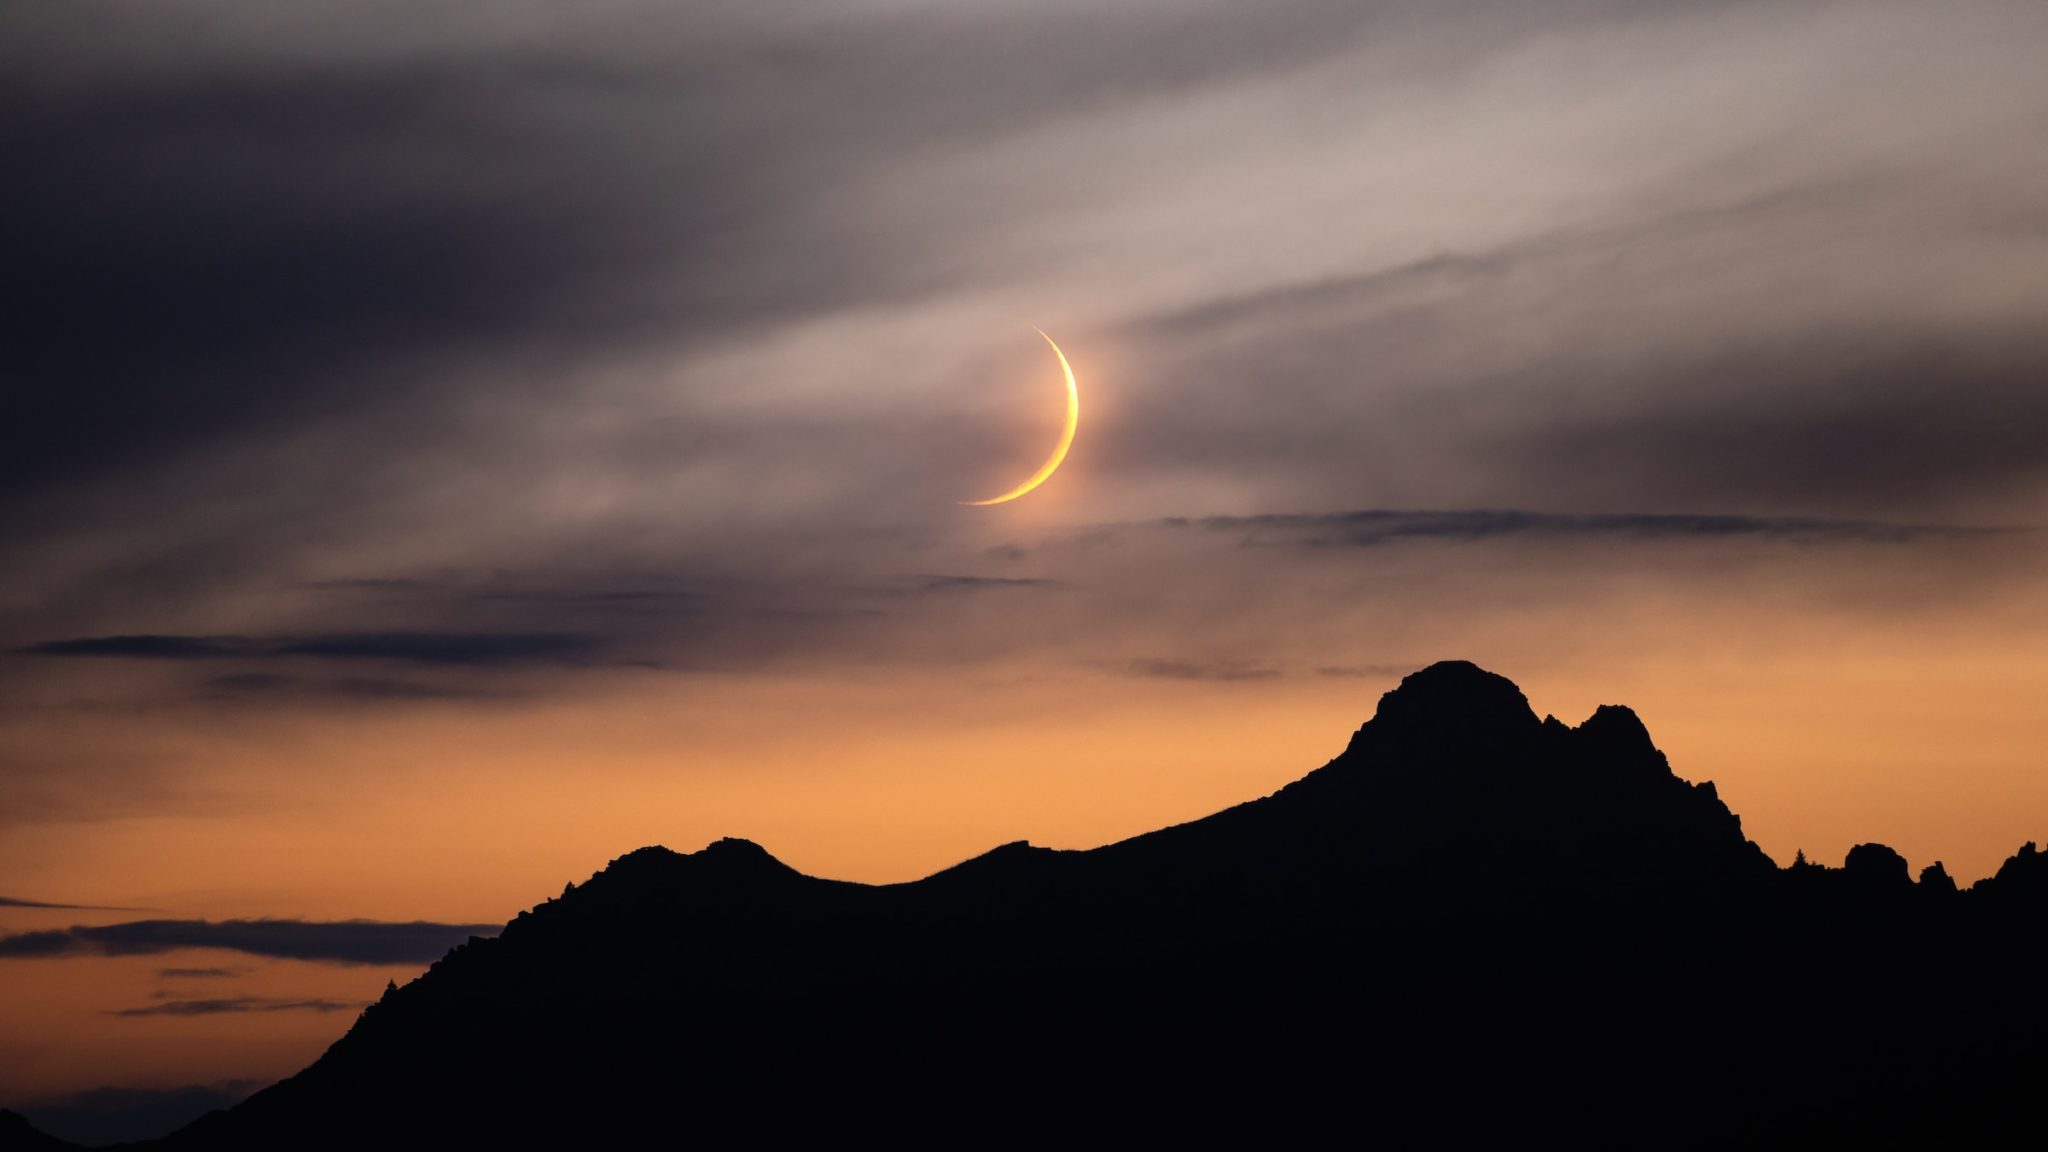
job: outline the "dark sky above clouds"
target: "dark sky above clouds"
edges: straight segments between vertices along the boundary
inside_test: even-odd
[[[1784,855],[1881,836],[1973,876],[2016,845],[2043,793],[2024,765],[2038,732],[2001,710],[2046,671],[2039,529],[2048,482],[2048,9],[2030,0],[1177,2],[393,3],[76,2],[0,6],[0,382],[0,855],[2,934],[55,933],[73,965],[108,962],[39,907],[142,906],[172,922],[492,921],[643,841],[787,829],[777,854],[840,875],[889,879],[1016,836],[1076,844],[1199,813],[1299,774],[1296,750],[1338,742],[1384,684],[1432,659],[1481,658],[1563,711],[1626,699]],[[963,508],[1031,472],[1058,431],[1057,378],[1032,325],[1057,337],[1081,377],[1082,425],[1066,467],[1025,501]],[[376,992],[326,984],[183,998],[295,1027]],[[951,766],[1001,762],[1006,782],[905,766],[938,748]]]

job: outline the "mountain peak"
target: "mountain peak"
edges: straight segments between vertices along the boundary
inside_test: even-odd
[[[755,864],[768,863],[780,866],[780,862],[756,842],[738,837],[723,837],[707,845],[696,855],[742,864]]]
[[[775,857],[759,844],[743,838],[726,837],[715,841],[685,858],[696,871],[708,873],[726,881],[771,881],[799,877],[800,873]]]
[[[1380,737],[1397,739],[1405,743],[1420,742],[1466,745],[1524,737],[1542,726],[1521,690],[1510,680],[1467,661],[1445,661],[1430,665],[1404,678],[1399,686],[1383,695],[1370,725]]]
[[[1582,740],[1589,739],[1599,745],[1612,750],[1640,755],[1655,754],[1657,750],[1646,726],[1630,707],[1618,705],[1599,705],[1593,714],[1575,730]]]
[[[616,858],[596,879],[610,889],[692,891],[706,895],[721,892],[739,892],[803,877],[801,873],[782,862],[758,844],[742,838],[728,837],[714,841],[693,853],[679,853],[662,846],[647,846]]]
[[[1910,882],[1905,859],[1883,845],[1859,844],[1842,869],[1778,871],[1711,787],[1678,779],[1633,711],[1606,705],[1576,729],[1539,721],[1514,683],[1465,661],[1425,667],[1386,694],[1345,755],[1273,795],[1098,849],[1053,851],[1016,840],[923,880],[876,886],[804,877],[747,839],[719,839],[689,854],[644,847],[384,998],[310,1069],[188,1129],[169,1147],[234,1149],[370,1143],[401,1131],[414,1143],[530,1142],[625,1146],[613,1131],[760,1131],[764,1118],[818,1139],[914,1083],[934,1110],[914,1110],[951,1137],[1025,1101],[1042,1102],[1062,1131],[1101,1116],[1153,1125],[1191,1096],[1245,1105],[1240,1131],[1270,1133],[1274,1114],[1304,1101],[1318,1123],[1355,1117],[1359,1085],[1379,1085],[1374,1112],[1419,1104],[1421,1123],[1505,1091],[1554,1102],[1601,1084],[1627,1132],[1709,1115],[1745,1132],[1895,1101],[1925,1108],[1931,1132],[1952,1137],[1962,1101],[2011,1102],[2014,1124],[2034,1116],[2041,1062],[2016,1058],[2014,1019],[2038,1032],[2048,855],[2030,845],[1976,889]],[[1757,1051],[1793,1050],[1820,1034],[1838,1054],[1789,1077]],[[1356,1065],[1326,1064],[1363,1034],[1375,1039]],[[1875,1129],[1896,1132],[1891,1113],[1871,1112]]]

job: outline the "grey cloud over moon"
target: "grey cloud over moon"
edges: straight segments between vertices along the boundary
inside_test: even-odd
[[[654,356],[669,363],[856,309],[935,310],[934,296],[1056,291],[1093,238],[1139,213],[1213,224],[1114,252],[1125,274],[1094,310],[1139,351],[1184,339],[1241,351],[1130,399],[1134,424],[1156,415],[1192,450],[1210,432],[1255,445],[1287,430],[1247,427],[1217,394],[1242,385],[1237,355],[1269,363],[1253,393],[1329,404],[1395,359],[1394,402],[1480,336],[1530,363],[1532,327],[1592,366],[1628,350],[1649,387],[1661,372],[1699,382],[1695,345],[1773,336],[1735,290],[1768,279],[1821,313],[1852,302],[1846,341],[1916,323],[1935,352],[1974,340],[2015,299],[1939,304],[1953,262],[1997,244],[1995,274],[2023,293],[2044,222],[2013,188],[2029,160],[1960,160],[1951,150],[2031,126],[2048,93],[2019,66],[2044,21],[2025,3],[1966,3],[1952,20],[1900,2],[1841,9],[1791,1],[1687,6],[1609,0],[1562,4],[1281,4],[985,5],[970,13],[794,5],[770,14],[611,3],[564,27],[530,4],[422,22],[364,19],[357,5],[226,5],[205,24],[174,8],[125,22],[93,3],[9,21],[5,62],[18,92],[0,117],[20,177],[5,227],[15,267],[6,332],[28,405],[3,446],[16,527],[43,527],[23,498],[85,497],[95,479],[260,468],[283,482],[273,500],[328,522],[389,493],[358,467],[462,447],[491,467],[511,452],[465,415],[490,396],[534,421],[617,399],[581,379]],[[1808,390],[1834,386],[1831,356],[1778,348],[1769,385],[1795,413]],[[342,428],[282,477],[244,443],[339,418]],[[768,425],[719,431],[762,438],[762,470],[791,464]],[[1212,264],[1161,288],[1153,271],[1205,252]],[[1968,72],[1922,47],[1976,48]],[[1591,103],[1610,84],[1632,85],[1622,110]],[[815,468],[867,462],[847,443]],[[1519,206],[1492,214],[1481,179]],[[1190,137],[1183,118],[1213,115],[1215,130]],[[1351,339],[1301,338],[1340,322]],[[1797,502],[1797,475],[1766,496]],[[1536,439],[1550,422],[1515,412]]]

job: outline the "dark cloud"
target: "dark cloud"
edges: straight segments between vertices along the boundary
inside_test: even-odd
[[[309,677],[253,672],[207,678],[202,687],[202,695],[213,699],[250,702],[309,701],[354,701],[366,703],[423,701],[481,701],[505,698],[505,693],[423,681],[372,677]]]
[[[219,949],[266,957],[346,964],[404,964],[430,962],[473,936],[496,935],[498,925],[362,921],[319,922],[287,919],[213,920],[151,920],[0,935],[0,958],[151,955],[186,949]]]
[[[556,633],[471,634],[394,632],[388,633],[326,635],[283,641],[274,648],[276,655],[393,661],[450,665],[494,665],[538,662],[553,663],[580,663],[590,661],[602,646],[599,636]]]
[[[159,1138],[212,1111],[229,1108],[263,1086],[259,1080],[230,1080],[208,1084],[161,1088],[135,1087],[99,1087],[65,1097],[25,1106],[20,1110],[36,1128],[50,1135],[82,1145],[93,1146]]]
[[[683,591],[631,590],[528,589],[517,591],[479,591],[471,594],[471,601],[480,604],[495,602],[562,607],[590,611],[649,612],[686,612],[707,598],[702,594]]]
[[[911,578],[914,590],[921,593],[970,592],[1009,589],[1039,589],[1057,587],[1058,581],[1045,578],[1019,578],[959,575],[930,574]]]
[[[481,667],[538,663],[573,664],[592,662],[602,649],[602,637],[568,633],[503,633],[386,632],[382,633],[346,633],[269,639],[159,635],[131,635],[52,640],[28,646],[24,651],[36,655],[181,660],[231,658],[267,659],[298,657]]]
[[[2001,494],[2034,491],[2048,476],[2048,395],[2037,385],[2048,373],[2048,343],[2013,332],[1820,331],[1766,346],[1731,342],[1704,359],[1687,356],[1633,366],[1661,383],[1658,395],[1619,398],[1601,411],[1570,413],[1496,435],[1490,447],[1504,464],[1566,500],[1591,500],[1599,491],[1634,490],[1667,503],[1909,509],[1988,508],[1996,516],[2019,508]]]
[[[241,996],[225,998],[168,1000],[157,1004],[109,1011],[110,1015],[135,1018],[165,1016],[179,1017],[305,1011],[328,1013],[360,1010],[365,1004],[359,1001],[338,1001],[318,998],[298,1000]]]
[[[1312,547],[1371,547],[1406,539],[1483,540],[1502,537],[1609,538],[1642,540],[1755,538],[1805,544],[1840,542],[1905,544],[1923,540],[1970,538],[2001,534],[2004,530],[1802,518],[1680,514],[1565,514],[1513,509],[1419,510],[1372,509],[1330,514],[1279,513],[1162,520],[1163,526],[1232,534],[1251,545],[1285,544]]]
[[[173,967],[157,969],[157,976],[161,979],[169,980],[184,979],[220,979],[237,977],[248,974],[249,969],[241,968],[211,967]]]
[[[131,910],[129,909],[111,909],[107,906],[44,902],[0,896],[0,907],[7,907],[33,909],[113,910]]]
[[[684,620],[730,611],[745,589],[715,578],[696,578],[672,572],[653,573],[609,566],[555,572],[537,566],[517,573],[448,571],[429,576],[366,577],[308,583],[308,589],[336,595],[321,610],[344,613],[366,611],[401,615],[426,614],[439,618],[456,615],[495,621],[546,621],[558,627],[571,620],[591,628],[619,628],[623,617],[638,618],[627,627],[643,627],[651,620]]]
[[[261,655],[264,650],[260,643],[236,637],[205,637],[139,634],[54,640],[31,645],[24,650],[30,654],[52,656],[109,657],[139,659],[189,660]]]
[[[1233,682],[1268,680],[1282,676],[1280,669],[1252,660],[1196,660],[1156,657],[1133,659],[1114,666],[1122,674],[1136,677],[1180,681]]]
[[[165,695],[251,705],[296,705],[514,700],[564,687],[551,673],[565,669],[741,670],[873,644],[885,615],[877,601],[909,616],[923,600],[939,605],[973,595],[1057,589],[1061,582],[1048,577],[937,573],[863,575],[857,571],[789,576],[765,573],[755,579],[660,577],[598,570],[562,573],[530,572],[514,578],[466,575],[368,577],[318,583],[303,609],[311,620],[326,622],[420,618],[472,624],[464,631],[377,629],[299,633],[275,636],[134,634],[42,640],[16,650],[31,657],[114,660],[218,669]],[[332,674],[323,667],[400,665],[404,674]]]

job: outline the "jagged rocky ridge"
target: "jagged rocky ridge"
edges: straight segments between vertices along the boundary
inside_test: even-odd
[[[1896,852],[1862,845],[1840,869],[1776,866],[1749,840],[1712,785],[1678,779],[1630,710],[1605,706],[1576,728],[1535,716],[1515,685],[1467,663],[1440,663],[1404,679],[1334,761],[1274,794],[1196,821],[1086,852],[1007,845],[918,882],[874,887],[802,876],[748,841],[724,840],[689,855],[644,847],[387,993],[314,1066],[169,1140],[180,1149],[511,1139],[613,1147],[685,1139],[880,1137],[931,1142],[1107,1134],[1299,1139],[1323,1131],[1436,1139],[1549,1133],[1663,1143],[1922,1131],[1947,1138],[2028,1113],[2043,1069],[2042,914],[2048,907],[2048,858],[2029,845],[1992,878],[1961,892],[1935,865],[1916,884]]]

